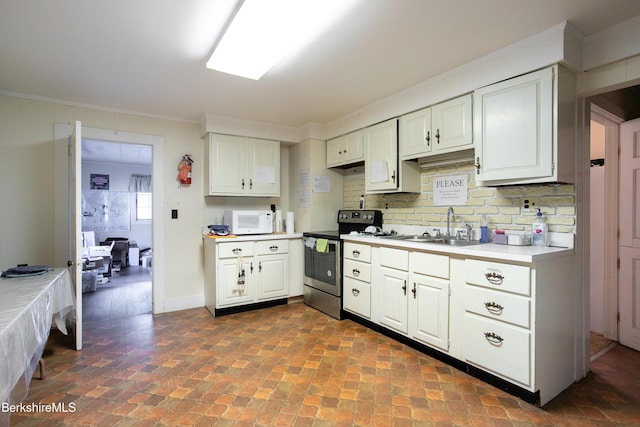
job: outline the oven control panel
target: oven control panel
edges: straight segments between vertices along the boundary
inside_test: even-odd
[[[360,224],[369,225],[378,225],[382,223],[382,212],[378,210],[340,210],[338,213],[338,219],[337,221],[339,224],[344,223]]]

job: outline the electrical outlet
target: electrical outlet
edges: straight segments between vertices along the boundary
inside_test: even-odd
[[[537,196],[526,196],[521,198],[521,209],[523,213],[535,212],[539,207],[539,197]]]

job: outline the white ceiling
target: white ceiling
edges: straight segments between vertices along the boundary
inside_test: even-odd
[[[82,139],[82,153],[81,157],[83,162],[92,162],[109,163],[123,165],[139,165],[150,166],[152,163],[152,146],[136,144],[110,142],[98,140],[86,139]]]
[[[311,123],[327,123],[364,106],[426,80],[445,71],[566,21],[570,22],[585,36],[640,14],[640,0],[361,0],[353,10],[299,54],[281,61],[258,82],[206,69],[205,65],[214,43],[237,0],[54,0],[3,0],[0,15],[0,92],[63,100],[68,102],[198,122],[204,113],[296,127]]]

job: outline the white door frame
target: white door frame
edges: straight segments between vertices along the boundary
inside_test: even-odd
[[[152,296],[153,314],[164,312],[165,291],[164,274],[162,267],[164,263],[164,239],[163,235],[164,221],[162,213],[164,196],[163,183],[164,146],[164,137],[160,136],[88,127],[82,126],[82,138],[122,143],[129,143],[152,146],[152,175],[153,197],[152,242],[153,258],[152,267],[153,283]],[[65,124],[55,124],[54,136],[55,140],[68,139],[72,132],[72,126]],[[62,257],[58,254],[57,259],[65,259],[69,256],[65,253]],[[68,218],[58,218],[58,222],[63,220],[67,222]],[[64,246],[65,251],[69,244]],[[66,145],[64,151],[66,155]]]
[[[618,309],[618,269],[617,265],[618,253],[618,229],[619,193],[618,177],[619,169],[619,129],[622,119],[591,103],[591,119],[605,126],[605,168],[604,233],[605,237],[604,246],[604,275],[605,283],[603,307],[604,336],[609,339],[618,341],[618,323],[617,319]]]

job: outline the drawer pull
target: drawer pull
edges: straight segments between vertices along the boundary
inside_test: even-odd
[[[235,248],[232,250],[233,254],[237,254],[236,255],[242,252],[242,249],[240,248]]]
[[[493,302],[485,302],[484,304],[486,308],[490,313],[495,314],[501,314],[504,308],[504,307],[497,303]]]
[[[360,254],[361,253],[357,250],[353,250],[352,253],[355,258],[359,258]]]
[[[274,245],[273,245],[269,248],[272,252],[276,252],[278,250],[278,246]]]
[[[359,295],[360,291],[356,288],[352,288],[352,294],[357,297]]]
[[[485,332],[484,334],[487,341],[491,344],[496,346],[500,346],[504,339],[495,333],[491,332]]]
[[[500,274],[495,272],[488,272],[490,273],[485,273],[485,276],[488,281],[492,284],[499,285],[503,283],[504,278],[505,277]]]
[[[357,277],[359,276],[360,272],[359,270],[354,268],[352,271],[354,276]]]

